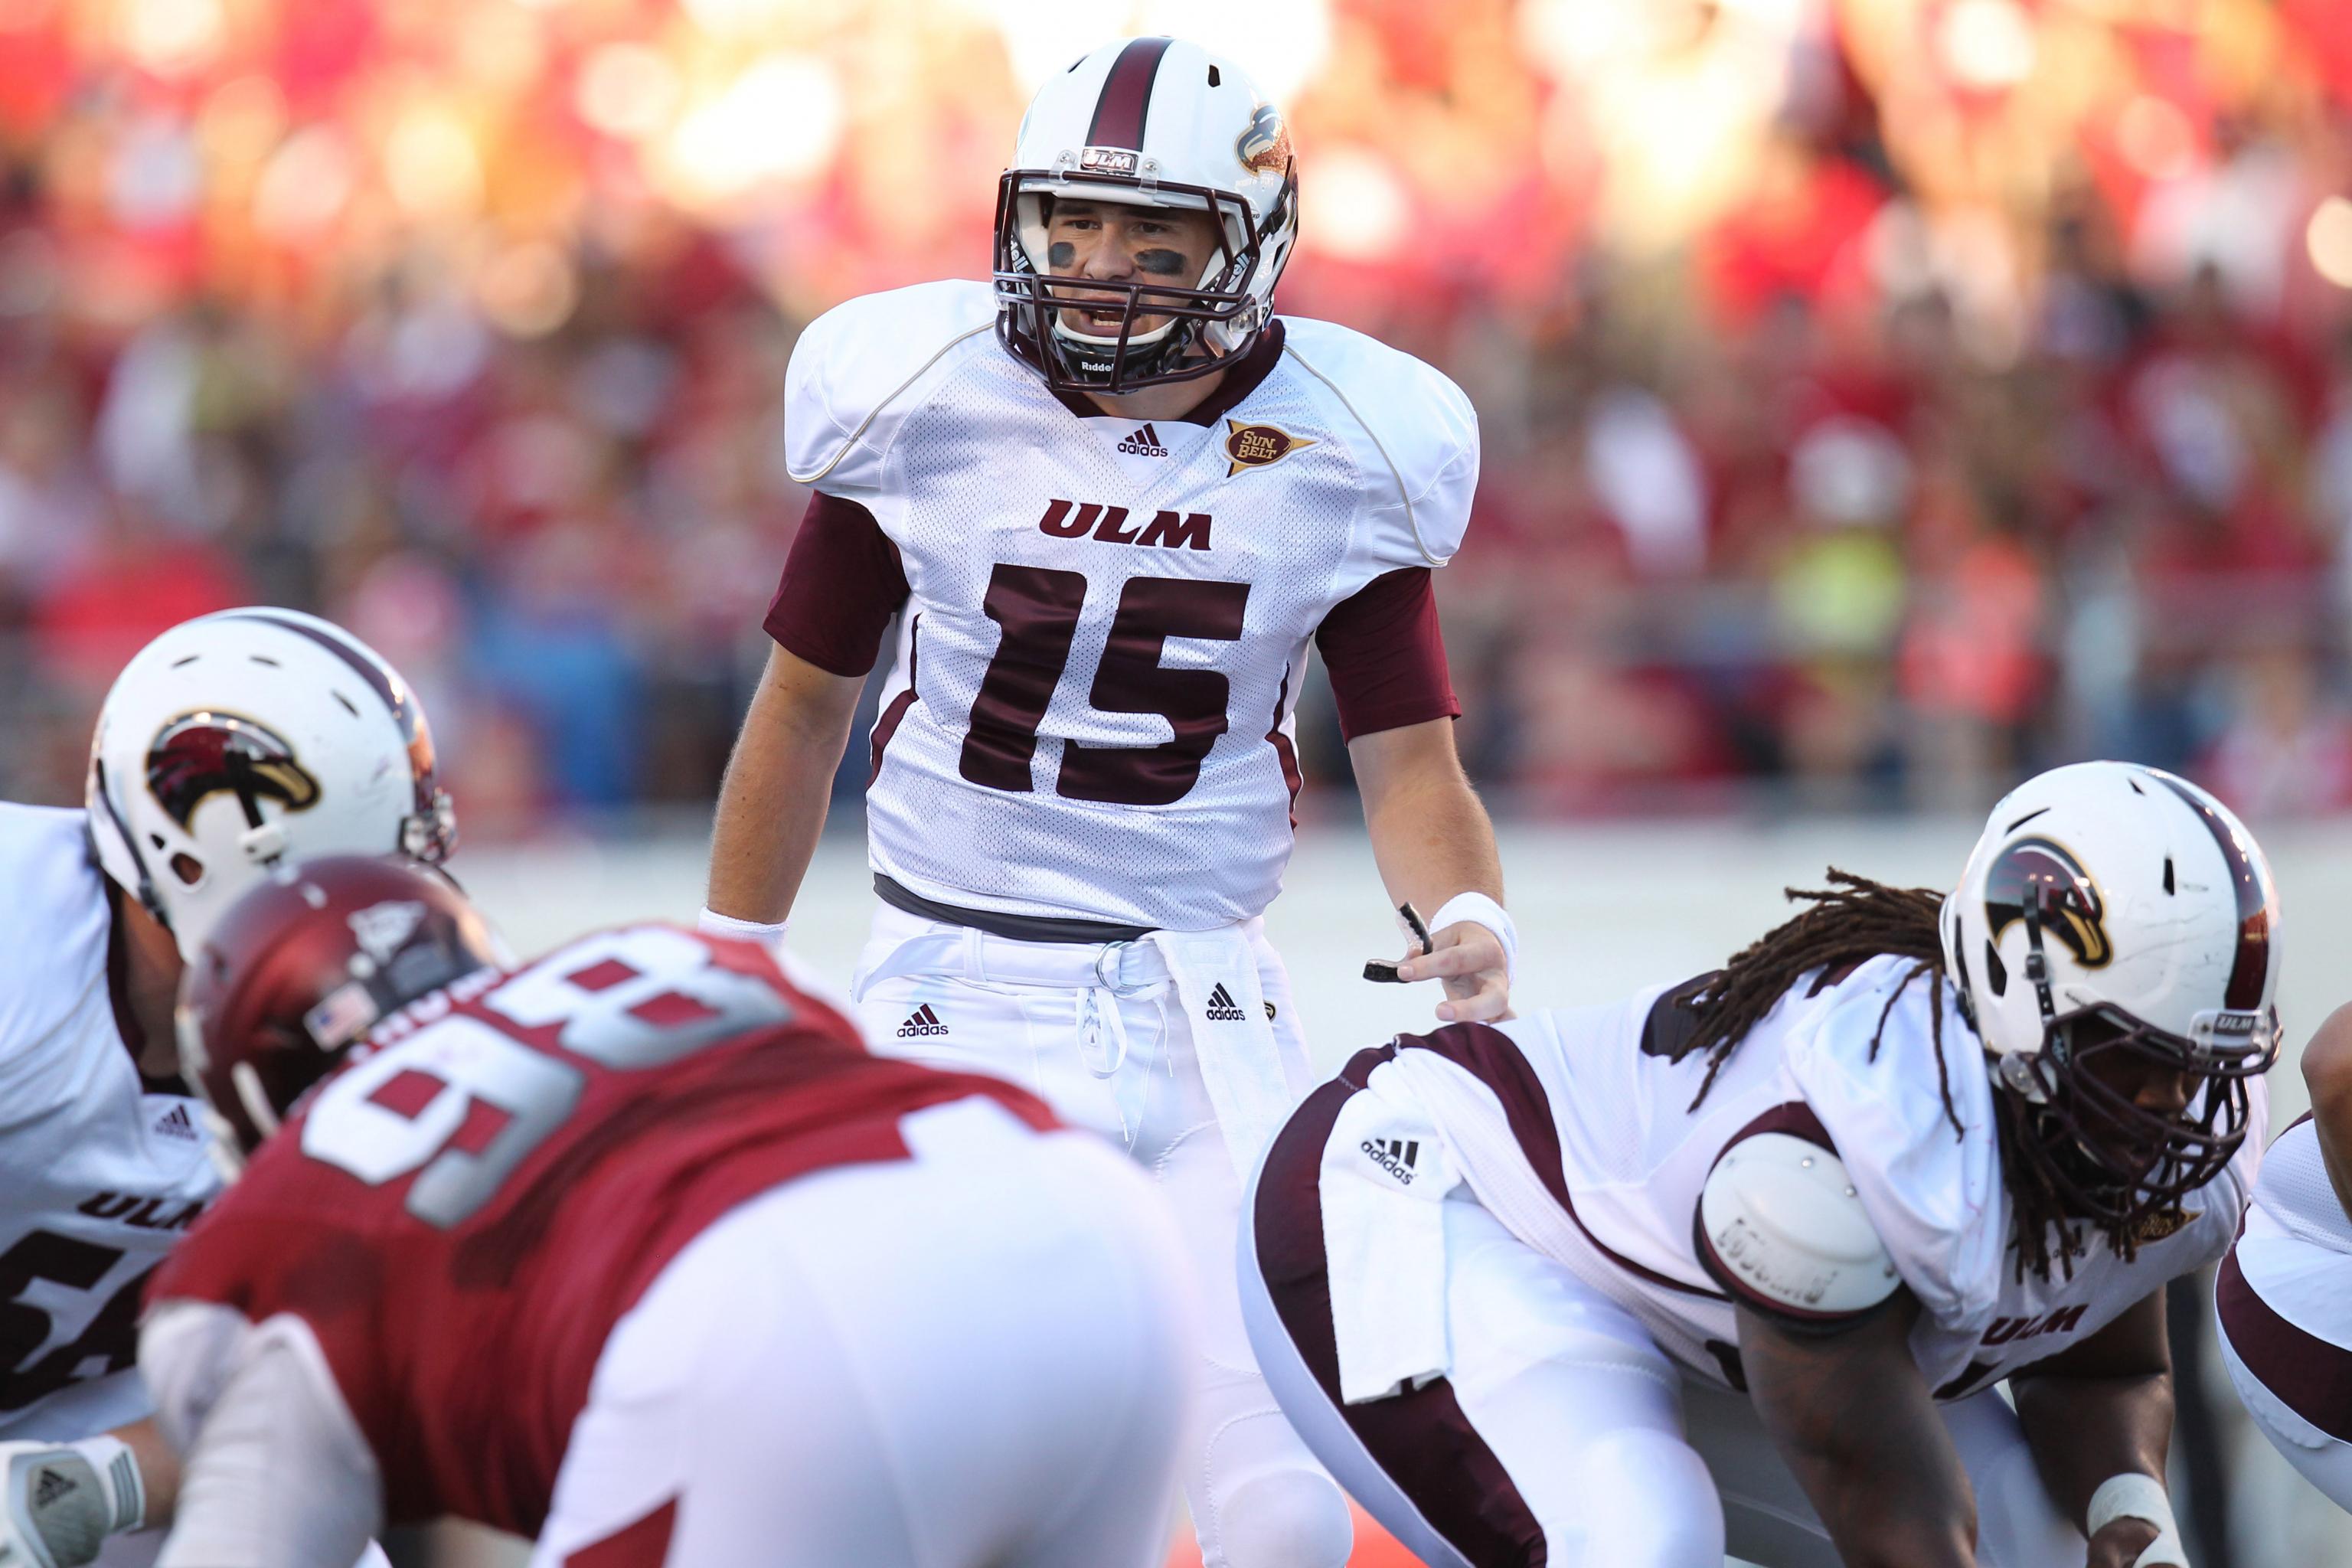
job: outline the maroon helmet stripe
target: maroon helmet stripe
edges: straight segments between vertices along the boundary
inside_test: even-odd
[[[352,645],[314,625],[271,613],[267,608],[226,614],[221,618],[257,621],[304,637],[333,653],[362,679],[382,700],[401,729],[404,740],[413,742],[416,734],[416,715],[405,691],[398,687],[387,668]]]
[[[2212,837],[2221,853],[2235,894],[2239,930],[2235,956],[2222,1004],[2230,1010],[2248,1011],[2260,1007],[2269,964],[2271,923],[2263,879],[2246,845],[2215,810],[2167,774],[2153,773],[2186,803]]]
[[[1142,150],[1152,84],[1161,58],[1172,41],[1165,37],[1133,39],[1124,47],[1108,74],[1087,136],[1088,145]]]

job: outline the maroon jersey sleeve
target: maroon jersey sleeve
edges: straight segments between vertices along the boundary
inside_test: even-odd
[[[1429,568],[1416,567],[1388,572],[1332,609],[1316,632],[1316,642],[1328,670],[1343,736],[1346,740],[1438,719],[1459,717],[1461,710],[1451,685]]]
[[[898,552],[864,505],[821,492],[814,493],[793,543],[763,628],[778,645],[816,667],[844,677],[864,676],[875,667],[883,634],[909,593]]]

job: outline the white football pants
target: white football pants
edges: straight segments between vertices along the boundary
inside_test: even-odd
[[[1326,1394],[1276,1308],[1258,1253],[1276,1242],[1243,1228],[1243,1296],[1251,1331],[1270,1382],[1312,1448],[1365,1510],[1432,1568],[1510,1568],[1537,1560],[1557,1568],[1720,1568],[1727,1552],[1769,1568],[1839,1568],[1829,1537],[1746,1396],[1686,1378],[1623,1309],[1518,1239],[1465,1193],[1443,1202],[1452,1366],[1446,1377],[1406,1395],[1342,1408]],[[1986,1568],[2082,1568],[2086,1543],[2048,1500],[2013,1411],[1990,1390],[1940,1407],[1979,1507],[1978,1560]]]
[[[608,1338],[565,1455],[532,1568],[1156,1568],[1163,1556],[1192,1342],[1187,1282],[1163,1203],[1127,1163],[1079,1132],[1035,1133],[993,1101],[972,1098],[910,1114],[900,1121],[914,1159],[838,1167],[791,1182],[734,1209],[677,1256]]]
[[[1194,1416],[1184,1440],[1183,1484],[1206,1568],[1344,1568],[1353,1535],[1345,1498],[1292,1430],[1259,1371],[1242,1322],[1234,1258],[1241,1188],[1196,1058],[1193,1022],[1160,957],[1146,944],[1092,945],[1014,942],[881,907],[858,970],[856,1012],[876,1051],[941,1068],[993,1074],[1034,1091],[1067,1121],[1113,1141],[1153,1176],[1171,1204],[1199,1293],[1200,1349],[1194,1366]],[[1306,1050],[1281,962],[1254,921],[1246,930],[1290,1102],[1310,1085]],[[870,982],[910,942],[952,940],[956,957]]]

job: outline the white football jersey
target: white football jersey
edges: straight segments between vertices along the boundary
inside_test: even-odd
[[[195,1099],[147,1092],[115,1018],[108,978],[110,910],[105,884],[89,851],[83,812],[0,805],[0,1438],[79,1439],[145,1415],[149,1404],[134,1368],[142,1281],[220,1188]]]
[[[1275,897],[1292,844],[1293,714],[1308,640],[1331,609],[1387,572],[1443,564],[1461,544],[1479,462],[1475,415],[1459,389],[1424,363],[1342,326],[1285,319],[1278,360],[1229,407],[1213,394],[1202,423],[1081,416],[998,342],[991,285],[946,281],[852,300],[812,323],[796,346],[787,380],[787,448],[793,476],[869,510],[899,554],[909,592],[877,734],[879,770],[866,798],[872,865],[922,898],[950,905],[1174,930],[1206,929],[1254,917]]]
[[[1924,1309],[1910,1340],[1915,1359],[1938,1398],[1959,1398],[2084,1339],[2167,1281],[2221,1258],[2245,1208],[2263,1144],[2264,1088],[2254,1084],[2255,1121],[2232,1165],[2183,1204],[2178,1223],[2151,1225],[2128,1264],[2094,1233],[2071,1269],[2019,1279],[1982,1049],[1943,987],[1943,1073],[1932,1047],[1928,977],[1916,978],[1886,1014],[1889,993],[1914,963],[1880,957],[1811,997],[1801,982],[1740,1042],[1696,1109],[1691,1108],[1707,1068],[1700,1051],[1672,1061],[1673,1013],[1652,1014],[1666,987],[1600,1007],[1550,1011],[1496,1026],[1461,1026],[1396,1043],[1434,1050],[1469,1071],[1500,1098],[1520,1147],[1633,1311],[1669,1352],[1710,1380],[1739,1382],[1734,1302],[1698,1259],[1697,1206],[1707,1176],[1727,1146],[1758,1131],[1786,1131],[1832,1145],[1900,1275]],[[1948,1074],[1959,1126],[1956,1131],[1938,1088]]]

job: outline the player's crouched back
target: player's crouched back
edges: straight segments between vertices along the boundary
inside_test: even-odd
[[[869,1057],[842,1018],[794,988],[756,948],[653,925],[584,938],[520,971],[499,964],[478,918],[443,883],[372,860],[318,861],[231,914],[188,987],[194,1077],[251,1166],[159,1275],[141,1352],[165,1432],[189,1457],[178,1521],[162,1562],[181,1568],[352,1561],[372,1531],[450,1513],[539,1539],[535,1563],[557,1564],[606,1542],[617,1561],[687,1563],[1145,1565],[1163,1552],[1192,1345],[1177,1242],[1145,1176],[1014,1088]]]

